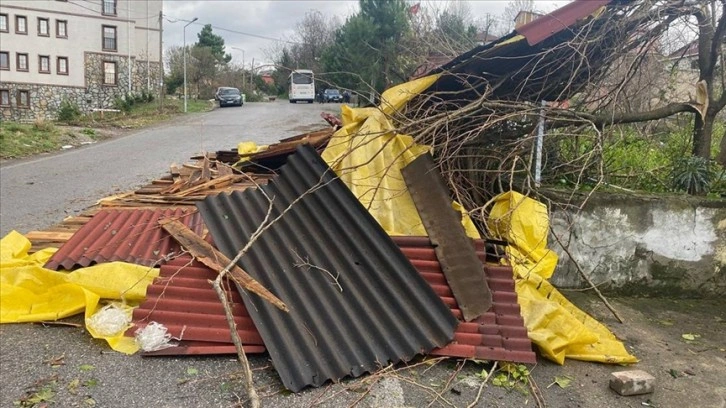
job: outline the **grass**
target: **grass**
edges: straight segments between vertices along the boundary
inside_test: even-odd
[[[147,126],[170,119],[183,113],[183,100],[177,99],[166,99],[164,103],[163,112],[159,112],[159,105],[158,101],[134,104],[129,113],[117,112],[106,112],[102,115],[98,112],[83,116],[67,124],[82,127],[78,129],[69,128],[50,121],[40,121],[30,124],[0,121],[0,159],[7,159],[25,157],[41,153],[56,151],[65,145],[78,145],[81,141],[96,140],[102,137],[97,129],[102,128],[115,128],[132,129]],[[188,100],[187,109],[189,113],[207,112],[213,109],[214,105],[207,100]]]
[[[68,136],[64,131],[50,123],[44,122],[40,122],[33,124],[25,124],[0,122],[0,158],[4,159],[22,157],[45,152],[57,150],[63,145],[64,139]]]
[[[159,101],[155,101],[144,103],[137,103],[132,106],[129,112],[106,112],[102,113],[98,112],[83,116],[71,124],[89,127],[115,127],[127,129],[139,128],[166,120],[183,113],[183,100],[177,99],[165,99],[164,104],[163,111],[159,111]],[[190,113],[206,112],[212,110],[214,105],[206,100],[195,100],[189,99],[187,105],[187,111]]]

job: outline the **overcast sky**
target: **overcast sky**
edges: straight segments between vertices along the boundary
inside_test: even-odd
[[[253,58],[256,66],[271,61],[268,57],[269,50],[275,47],[276,40],[292,39],[296,25],[308,10],[318,10],[330,18],[337,17],[341,23],[345,21],[346,17],[358,11],[358,2],[342,0],[312,1],[279,0],[263,1],[215,0],[166,0],[164,4],[164,48],[183,44],[183,27],[196,16],[198,20],[186,28],[186,43],[190,44],[197,41],[197,34],[205,24],[212,24],[214,32],[224,38],[227,50],[233,57],[233,63],[242,64],[243,57],[246,66],[250,66]],[[479,1],[467,1],[473,19],[484,19],[487,13],[497,17],[501,15],[509,1],[477,0]],[[568,2],[566,1],[535,1],[537,11],[550,11]],[[447,1],[423,0],[420,6],[443,9],[448,5]],[[244,56],[242,51],[230,47],[235,47],[244,50]]]

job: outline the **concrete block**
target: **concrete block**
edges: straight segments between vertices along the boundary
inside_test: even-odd
[[[625,396],[637,395],[651,393],[654,391],[655,381],[655,377],[644,371],[640,370],[632,370],[628,371],[612,372],[609,383],[611,388],[619,394]]]

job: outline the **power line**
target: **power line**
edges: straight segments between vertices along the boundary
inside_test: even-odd
[[[98,9],[91,8],[75,2],[73,1],[68,1],[68,3],[72,4],[78,7],[91,11],[95,13],[101,13],[102,9],[98,10]],[[117,13],[120,18],[125,17],[136,20],[147,19],[147,20],[158,16],[159,15],[152,15],[144,17],[140,16],[127,16],[121,15]],[[95,5],[98,5],[102,7],[100,3],[95,3],[89,0],[81,0]],[[130,9],[117,8],[117,10],[127,11]]]
[[[262,35],[249,33],[231,29],[210,24],[212,28],[218,30],[251,37],[274,41],[282,42],[291,44],[302,45],[303,43],[299,42],[270,37]],[[172,18],[165,15],[164,16],[169,23],[182,22],[191,22],[191,20],[177,19]],[[195,22],[191,24],[203,26],[207,24],[200,22]]]

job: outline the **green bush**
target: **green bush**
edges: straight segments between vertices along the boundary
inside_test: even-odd
[[[690,194],[699,195],[708,193],[710,184],[713,178],[710,166],[709,160],[701,157],[693,156],[681,158],[675,161],[673,171],[673,185],[674,189],[688,192]]]
[[[126,113],[130,112],[134,102],[133,103],[133,98],[128,94],[123,97],[116,97],[114,100],[114,108]]]
[[[66,99],[61,102],[58,113],[58,119],[59,121],[68,123],[76,120],[81,116],[81,112],[77,105],[73,103]]]

